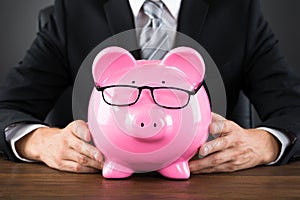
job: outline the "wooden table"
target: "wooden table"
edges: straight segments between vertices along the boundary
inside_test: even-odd
[[[300,200],[300,162],[296,162],[285,166],[270,166],[258,167],[253,169],[231,173],[225,173],[202,175],[193,175],[189,180],[181,181],[170,180],[162,177],[156,173],[140,174],[135,174],[131,178],[123,180],[107,180],[102,178],[100,174],[79,174],[63,172],[51,169],[42,164],[13,163],[0,157],[0,199],[100,199],[150,199],[154,200],[159,199],[196,199],[200,200],[215,199],[250,199],[254,200],[261,199],[282,199],[286,200],[295,199]]]

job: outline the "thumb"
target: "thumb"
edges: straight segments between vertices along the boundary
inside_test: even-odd
[[[227,119],[222,116],[213,112],[212,113],[212,122],[217,121],[223,121]]]
[[[86,122],[85,122],[81,120],[77,120],[72,122],[69,124],[69,126],[71,129],[72,133],[80,139],[86,141],[86,142],[90,142],[91,140],[91,135],[87,125]]]
[[[213,137],[217,138],[217,136],[218,138],[223,131],[224,125],[224,124],[226,120],[224,117],[215,113],[212,113],[212,121],[210,125],[209,130]]]

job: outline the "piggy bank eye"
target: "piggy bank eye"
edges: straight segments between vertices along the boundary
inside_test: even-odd
[[[129,106],[135,104],[139,97],[140,93],[140,91],[138,87],[129,85],[110,85],[112,86],[102,87],[96,87],[98,91],[102,91],[102,96],[104,101],[108,104],[114,106]]]
[[[155,88],[152,92],[153,100],[154,98],[155,103],[162,107],[172,109],[178,109],[183,108],[188,104],[190,99],[190,95],[192,95],[189,91],[178,88],[162,87],[157,87],[159,88]]]

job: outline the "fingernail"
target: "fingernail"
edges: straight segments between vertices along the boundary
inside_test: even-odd
[[[206,157],[204,156],[199,153],[197,156],[199,159]]]
[[[95,159],[95,160],[99,161],[103,160],[102,159],[99,154],[100,153],[95,152],[97,153],[94,153],[93,155]]]
[[[88,135],[89,135],[88,131],[81,125],[78,123],[76,123],[76,130],[81,139],[86,140],[84,141],[88,141],[89,139]]]
[[[104,158],[100,153],[96,152],[97,153],[93,153],[95,154],[93,155],[96,160],[102,163],[104,163]]]
[[[211,133],[214,134],[220,134],[222,131],[224,127],[224,122],[222,121],[215,121],[217,122],[213,122],[211,125]]]
[[[205,145],[204,148],[204,155],[202,156],[206,156],[209,152],[209,148],[208,145]]]
[[[82,127],[78,127],[77,130],[79,134],[82,139],[87,140],[87,136],[85,132]]]
[[[199,152],[198,157],[201,158],[205,157],[209,152],[209,145],[204,145],[203,147],[203,151],[201,146],[201,150]]]

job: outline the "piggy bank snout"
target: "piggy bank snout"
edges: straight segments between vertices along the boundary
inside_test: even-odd
[[[133,120],[133,125],[134,127],[144,129],[149,128],[153,128],[154,131],[155,129],[163,126],[164,124],[164,116],[162,112],[161,111],[154,108],[149,111],[148,112],[144,110],[141,109],[137,110],[133,113],[132,112]]]
[[[163,110],[155,105],[151,104],[146,104],[148,105],[143,104],[145,105],[141,107],[139,106],[134,106],[130,109],[129,113],[131,120],[131,129],[127,129],[132,131],[127,131],[127,134],[133,137],[140,138],[148,139],[151,138],[155,139],[154,138],[158,139],[159,138],[163,135],[162,133],[164,128],[166,124],[165,119],[166,114],[163,111]]]
[[[165,114],[161,108],[157,106],[151,96],[150,91],[143,91],[140,96],[140,97],[135,105],[131,108],[129,112],[130,112],[131,116],[133,116],[133,125],[137,128],[144,128],[142,129],[149,128],[158,128],[163,126],[164,125],[163,121]]]

